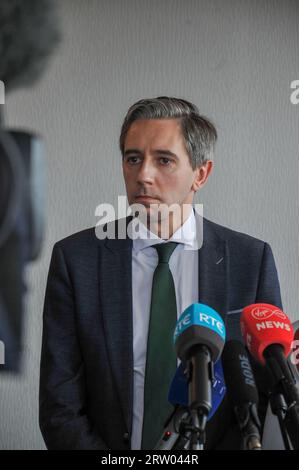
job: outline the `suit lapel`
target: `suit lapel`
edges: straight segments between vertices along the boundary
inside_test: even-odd
[[[225,323],[228,307],[228,289],[229,273],[228,264],[229,260],[228,253],[228,249],[226,241],[216,235],[209,222],[203,218],[203,243],[198,253],[199,271],[199,302],[206,304],[216,310],[222,317]],[[196,216],[197,222],[197,233],[200,229],[200,217]]]
[[[99,283],[101,312],[103,320],[105,339],[113,375],[115,380],[124,418],[128,432],[131,432],[133,397],[133,339],[132,304],[132,240],[129,239],[117,240],[106,239],[100,246],[99,251]]]
[[[199,252],[199,302],[203,303],[213,308],[222,318],[226,325],[229,297],[229,258],[227,242],[216,234],[214,227],[210,222],[205,219],[203,221],[203,244]],[[225,431],[224,423],[229,423],[231,418],[229,406],[227,404],[227,397],[226,395],[218,411],[207,424],[206,432],[207,434],[207,448],[210,449],[216,448]]]

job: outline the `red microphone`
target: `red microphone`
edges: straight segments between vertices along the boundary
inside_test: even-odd
[[[269,384],[270,400],[272,412],[278,416],[283,434],[290,440],[294,449],[299,450],[299,396],[296,384],[294,373],[287,359],[292,349],[294,336],[293,326],[285,313],[280,309],[274,305],[262,303],[252,304],[244,308],[241,317],[241,331],[246,345],[253,357],[259,362],[267,366],[271,379]],[[283,397],[285,404],[281,402],[280,396]]]
[[[295,330],[294,336],[293,349],[291,357],[291,361],[293,365],[297,368],[297,372],[299,375],[299,321],[297,321],[293,324],[294,332]]]
[[[270,346],[275,345],[280,345],[286,358],[289,356],[292,348],[292,342],[294,338],[294,333],[292,324],[286,314],[280,309],[274,305],[263,303],[256,304],[252,304],[244,308],[240,319],[241,325],[241,330],[246,346],[254,358],[264,365],[266,365],[264,354],[265,350]]]

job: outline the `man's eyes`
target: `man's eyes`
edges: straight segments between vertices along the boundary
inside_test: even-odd
[[[159,160],[163,162],[163,164],[167,165],[171,163],[172,161],[172,160],[166,157],[161,157]]]
[[[133,164],[138,163],[135,161],[141,158],[136,156],[130,156],[132,157],[127,157],[126,161],[131,164]]]
[[[158,157],[157,159],[163,166],[167,166],[172,163],[172,160],[170,158],[164,157]],[[132,157],[127,157],[126,161],[130,164],[133,165],[139,163],[141,157],[135,156],[130,156]]]

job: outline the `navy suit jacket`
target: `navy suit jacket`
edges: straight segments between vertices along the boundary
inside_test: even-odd
[[[91,228],[72,235],[58,242],[54,246],[49,270],[44,307],[40,381],[40,426],[46,445],[50,449],[130,449],[130,439],[132,427],[133,384],[132,266],[132,239],[99,240],[95,234],[95,229]],[[271,303],[281,308],[280,288],[274,260],[270,246],[264,242],[203,219],[203,246],[198,250],[199,272],[199,302],[209,305],[221,314],[226,323],[228,338],[240,338],[239,318],[243,307],[256,302]],[[207,449],[239,449],[240,437],[230,405],[226,397],[207,426]],[[266,394],[265,374],[260,366],[253,363],[260,394],[260,416],[263,421],[267,401]]]

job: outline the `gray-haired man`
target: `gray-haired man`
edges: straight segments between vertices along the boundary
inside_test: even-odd
[[[163,429],[163,423],[169,411],[166,389],[175,365],[171,356],[172,326],[186,307],[193,303],[201,302],[215,309],[227,323],[228,337],[239,336],[239,314],[243,306],[257,302],[267,302],[281,307],[280,289],[271,248],[268,244],[201,218],[192,208],[194,194],[207,182],[213,167],[213,152],[217,134],[214,125],[200,114],[196,106],[182,99],[160,97],[138,101],[130,108],[123,123],[120,139],[123,172],[129,204],[141,207],[138,239],[133,237],[99,240],[92,228],[72,235],[54,245],[45,299],[40,391],[40,425],[47,447],[53,449],[152,449]],[[239,449],[240,436],[226,397],[214,417],[208,422],[206,448]],[[203,243],[198,244],[198,229],[203,221]],[[159,211],[162,206],[175,208],[170,211]],[[261,420],[266,408],[261,407]],[[260,381],[261,395],[264,386]]]

